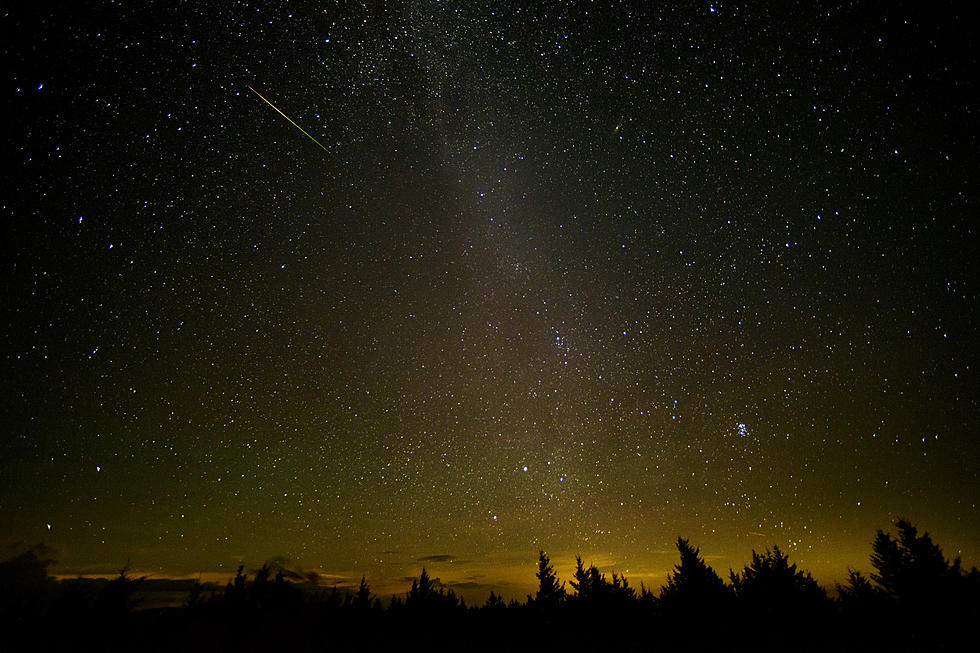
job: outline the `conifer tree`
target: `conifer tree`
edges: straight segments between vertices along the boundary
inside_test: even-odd
[[[731,573],[732,586],[739,599],[756,608],[762,608],[772,612],[785,612],[795,609],[811,609],[826,601],[826,593],[807,572],[797,569],[796,563],[790,564],[788,557],[776,546],[762,554],[752,551],[752,562],[744,568],[742,574]]]
[[[539,581],[539,587],[534,601],[539,605],[545,607],[554,607],[561,603],[565,596],[564,583],[559,585],[557,574],[548,557],[543,550],[539,550],[539,568],[536,576]]]
[[[361,609],[368,609],[371,605],[371,600],[372,596],[369,585],[366,581],[366,577],[362,575],[359,588],[354,598],[354,607]]]
[[[695,608],[719,608],[729,599],[731,592],[722,579],[702,558],[699,548],[692,545],[686,539],[679,537],[676,545],[680,554],[680,563],[674,567],[674,572],[668,575],[667,584],[662,588],[659,603],[664,609],[686,611]]]
[[[960,562],[957,558],[952,564],[945,559],[939,546],[933,543],[928,533],[918,534],[917,528],[907,521],[899,519],[896,523],[899,533],[897,540],[878,529],[874,542],[871,562],[876,571],[870,577],[886,595],[901,602],[929,601],[948,590],[951,583],[955,583],[961,576]]]
[[[577,598],[584,598],[588,593],[589,575],[584,566],[581,556],[576,556],[576,568],[573,574],[573,578],[569,583],[575,591]]]

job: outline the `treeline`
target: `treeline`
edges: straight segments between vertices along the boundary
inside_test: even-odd
[[[113,580],[96,585],[76,583],[52,595],[43,560],[32,551],[0,564],[0,624],[9,641],[0,640],[2,650],[232,650],[476,650],[649,651],[680,647],[702,650],[941,650],[976,641],[980,606],[980,572],[962,569],[959,559],[948,561],[929,535],[900,519],[895,536],[878,530],[872,545],[870,576],[855,571],[830,594],[777,547],[753,553],[751,562],[738,572],[730,571],[727,581],[706,563],[698,548],[683,537],[677,540],[679,560],[657,593],[614,572],[610,576],[579,558],[571,579],[561,580],[544,550],[539,552],[536,593],[507,603],[492,591],[484,604],[470,606],[450,588],[438,587],[424,568],[406,593],[382,602],[363,577],[357,591],[307,590],[284,570],[265,565],[250,577],[242,566],[224,589],[195,584],[180,608],[136,610],[142,578],[132,578],[125,569]]]

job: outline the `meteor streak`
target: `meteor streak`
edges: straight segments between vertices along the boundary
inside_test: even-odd
[[[271,102],[250,86],[246,86],[261,99],[299,130],[322,149],[329,153],[329,150],[279,109]]]

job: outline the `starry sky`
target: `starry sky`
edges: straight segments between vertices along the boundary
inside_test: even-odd
[[[221,579],[275,557],[343,584],[366,574],[376,589],[397,588],[420,569],[482,602],[491,586],[515,597],[532,588],[539,547],[549,551],[565,579],[576,555],[657,589],[676,558],[676,536],[689,537],[723,575],[774,543],[827,584],[867,565],[874,531],[906,516],[967,564],[980,563],[977,355],[977,52],[966,19],[947,3],[820,3],[460,2],[141,2],[13,3],[2,12],[5,107],[0,492],[3,546],[43,542],[55,550],[57,574],[104,573],[125,565],[156,576],[212,574]]]

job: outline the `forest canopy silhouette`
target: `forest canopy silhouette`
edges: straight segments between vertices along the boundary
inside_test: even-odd
[[[980,609],[980,574],[975,567],[966,572],[958,558],[950,561],[930,537],[905,520],[897,520],[895,535],[878,530],[872,542],[869,575],[850,569],[847,581],[828,592],[777,546],[752,553],[751,561],[741,570],[730,570],[727,583],[707,562],[697,546],[680,536],[675,544],[680,558],[659,590],[632,586],[625,575],[605,572],[577,557],[573,577],[561,580],[546,551],[538,551],[537,590],[523,601],[506,602],[492,590],[483,605],[470,605],[423,569],[404,594],[377,597],[363,576],[356,591],[322,587],[269,562],[250,574],[242,565],[224,588],[195,582],[179,607],[140,609],[140,588],[153,581],[131,575],[125,566],[113,580],[57,582],[48,575],[52,552],[40,545],[0,563],[0,620],[6,639],[2,648],[81,650],[290,650],[458,649],[479,650],[654,650],[669,645],[730,649],[927,650],[973,640]]]

